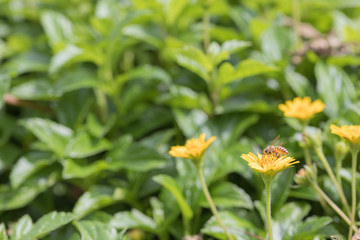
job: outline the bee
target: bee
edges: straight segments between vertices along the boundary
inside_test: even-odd
[[[279,145],[275,145],[275,144],[279,138],[279,134],[272,142],[268,147],[263,150],[263,154],[273,154],[278,158],[282,156],[280,155],[286,155],[288,154],[288,150],[280,145],[284,144],[282,143]]]

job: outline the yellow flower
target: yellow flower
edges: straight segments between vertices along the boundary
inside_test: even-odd
[[[185,146],[173,146],[169,152],[169,154],[175,157],[188,158],[194,160],[200,159],[204,153],[204,152],[216,138],[217,137],[213,136],[209,139],[205,141],[205,133],[201,134],[199,138],[194,138],[187,140]]]
[[[284,103],[286,104],[279,104],[279,109],[285,113],[283,114],[287,117],[291,117],[296,118],[303,121],[307,120],[313,117],[313,115],[320,112],[325,108],[325,104],[319,99],[313,102],[311,102],[311,98],[309,97],[304,97],[303,99],[299,97],[295,97],[292,102],[289,100]]]
[[[356,125],[344,126],[339,127],[335,125],[331,124],[333,125],[330,125],[331,133],[335,134],[343,138],[344,140],[353,144],[360,145],[360,125]]]
[[[267,175],[274,175],[277,173],[290,167],[294,164],[299,163],[299,161],[295,161],[295,159],[291,157],[283,156],[279,157],[274,154],[261,154],[257,153],[258,157],[252,153],[248,153],[250,154],[242,154],[242,158],[247,161],[249,166],[259,172],[263,173]]]

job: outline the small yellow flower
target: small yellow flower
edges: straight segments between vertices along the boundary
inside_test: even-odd
[[[205,133],[201,134],[199,138],[194,138],[187,140],[185,146],[172,146],[170,152],[169,150],[169,154],[175,157],[188,158],[194,160],[200,159],[204,153],[204,152],[216,138],[217,137],[213,136],[207,140],[205,140]]]
[[[304,97],[303,99],[299,97],[295,97],[292,102],[289,100],[284,103],[286,104],[279,104],[279,109],[285,113],[283,114],[287,117],[291,117],[296,118],[303,121],[307,120],[313,117],[314,114],[321,112],[325,108],[325,104],[319,99],[312,102],[310,97]]]
[[[335,134],[343,138],[344,140],[353,144],[360,145],[360,125],[356,125],[344,126],[339,127],[335,125],[331,124],[333,125],[330,125],[331,133]]]
[[[274,175],[277,173],[290,167],[294,164],[299,163],[299,161],[295,161],[295,159],[291,157],[283,156],[279,157],[274,154],[261,154],[257,153],[258,157],[252,153],[248,153],[250,154],[242,154],[242,158],[247,161],[249,166],[254,169],[261,173],[263,173],[267,175]]]

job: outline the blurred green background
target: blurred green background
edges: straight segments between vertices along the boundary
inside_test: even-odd
[[[22,240],[27,239],[163,239],[182,239],[184,235],[184,213],[191,224],[191,234],[208,239],[225,237],[214,219],[203,196],[194,166],[185,159],[174,159],[167,154],[171,145],[184,144],[186,139],[205,133],[207,137],[218,136],[205,155],[205,173],[210,191],[226,223],[238,239],[256,239],[253,234],[265,238],[263,184],[259,175],[253,172],[239,156],[243,153],[262,151],[278,134],[291,155],[302,162],[296,167],[279,174],[273,185],[274,239],[325,239],[331,235],[346,235],[347,227],[330,208],[321,206],[314,191],[308,187],[294,187],[293,174],[304,164],[299,123],[284,118],[277,105],[297,96],[310,96],[313,100],[320,99],[326,104],[326,109],[312,120],[308,132],[316,132],[318,127],[323,129],[324,148],[330,163],[334,167],[333,147],[337,139],[329,134],[329,123],[359,124],[360,103],[359,94],[360,2],[356,0],[151,0],[0,0],[0,223],[0,239]],[[336,191],[320,166],[319,179],[327,193],[336,199]],[[345,193],[349,194],[349,163],[345,161],[343,171]]]

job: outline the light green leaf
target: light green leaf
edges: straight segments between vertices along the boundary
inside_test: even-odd
[[[132,25],[124,27],[122,31],[124,35],[133,37],[133,38],[144,41],[151,45],[152,45],[157,48],[160,48],[162,45],[162,41],[156,37],[151,34],[146,27],[139,25]]]
[[[182,190],[176,181],[172,177],[165,175],[158,175],[153,177],[154,181],[155,181],[160,184],[165,188],[170,191],[175,198],[177,202],[178,203],[183,215],[186,219],[191,219],[193,216],[193,212],[192,210],[186,201],[182,192]]]
[[[179,50],[176,50],[176,55],[175,60],[176,60],[178,64],[192,72],[196,74],[206,81],[210,80],[209,79],[209,74],[213,69],[213,65],[210,58],[203,53],[200,49],[190,46],[186,46]]]
[[[62,226],[67,224],[73,220],[75,216],[71,213],[53,211],[43,216],[36,222],[28,233],[21,239],[24,240],[32,240],[35,238],[39,238],[44,236]]]
[[[165,14],[166,18],[166,22],[168,25],[176,28],[178,26],[174,25],[176,24],[178,19],[181,15],[184,10],[188,5],[189,4],[189,0],[171,0],[169,4],[168,3],[168,8],[164,9]]]
[[[62,174],[64,179],[79,178],[85,178],[94,175],[107,169],[108,165],[106,161],[102,160],[98,160],[90,164],[79,164],[77,160],[71,159],[66,159],[63,161],[64,169],[63,167],[63,172]]]
[[[112,226],[119,229],[124,229],[139,228],[152,232],[156,232],[157,228],[157,227],[154,221],[149,217],[145,215],[141,212],[133,208],[131,212],[120,212],[115,214],[113,218],[110,222],[110,226]]]
[[[84,193],[79,199],[76,203],[73,210],[74,214],[76,214],[77,218],[81,218],[89,213],[101,208],[108,206],[126,198],[126,192],[124,189],[116,188],[116,189],[106,186],[98,186],[94,185],[89,191]]]
[[[1,223],[0,226],[0,240],[8,240],[7,234],[6,232],[6,228],[4,223]]]
[[[81,239],[84,240],[117,240],[117,233],[116,229],[111,227],[107,224],[96,221],[76,221],[78,222],[74,222],[74,224],[79,231],[81,235]]]
[[[225,51],[229,53],[229,54],[233,54],[238,52],[247,47],[251,46],[251,42],[244,41],[240,41],[235,39],[231,40],[229,40],[224,42],[221,47],[221,51]]]
[[[25,215],[19,219],[16,225],[13,230],[13,232],[10,240],[22,240],[29,232],[33,225],[33,224],[32,220],[28,214]]]
[[[68,143],[73,135],[73,131],[69,128],[65,126],[52,121],[48,119],[36,118],[30,118],[28,119],[20,120],[20,123],[29,130],[43,143],[51,150],[55,152],[58,156],[63,156],[66,154],[65,150]]]
[[[51,164],[55,161],[52,154],[51,153],[43,152],[30,152],[19,159],[13,167],[10,173],[10,182],[12,187],[16,189],[17,188],[32,175],[41,169]]]
[[[251,59],[247,59],[239,63],[235,68],[229,63],[225,63],[221,65],[219,69],[219,73],[216,81],[217,81],[218,84],[227,84],[232,82],[236,80],[261,74],[273,72],[278,70],[276,67],[267,65],[265,63],[255,60]]]
[[[253,208],[253,204],[251,199],[250,197],[245,191],[234,184],[227,182],[222,182],[210,188],[210,195],[211,195],[216,206],[225,207],[240,207],[244,208],[251,209]],[[210,207],[207,201],[203,198],[201,204],[204,206]]]
[[[83,50],[80,48],[73,45],[67,45],[66,47],[53,56],[50,62],[49,69],[49,73],[52,74],[59,70],[62,67],[72,59],[77,56],[78,56],[83,53]]]
[[[51,11],[47,10],[49,11],[44,11],[41,15],[41,23],[45,31],[47,37],[50,43],[50,44],[55,51],[59,49],[59,45],[71,42],[73,42],[75,39],[73,32],[73,27],[71,21],[59,12]]]
[[[111,148],[111,144],[106,138],[96,139],[90,136],[87,132],[83,131],[81,131],[76,134],[69,142],[66,147],[66,156],[70,157],[71,158],[82,158],[91,156],[99,153],[109,149]]]

